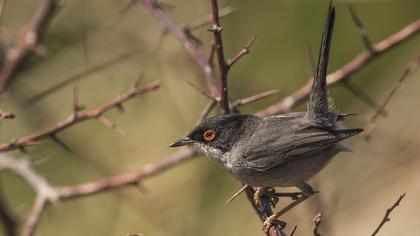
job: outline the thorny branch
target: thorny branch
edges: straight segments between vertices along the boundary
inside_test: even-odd
[[[5,169],[17,174],[30,184],[36,191],[37,196],[33,207],[24,227],[23,236],[27,236],[32,235],[46,205],[53,202],[77,198],[112,190],[126,186],[135,186],[142,181],[160,173],[167,169],[179,164],[184,161],[192,158],[197,154],[190,148],[183,148],[171,156],[156,163],[146,165],[142,168],[136,171],[131,172],[104,179],[73,186],[63,186],[55,187],[51,186],[45,178],[35,172],[30,168],[30,164],[27,159],[10,157],[3,153],[0,153],[0,169]]]
[[[39,7],[35,13],[32,19],[25,29],[20,37],[17,41],[15,46],[7,50],[5,60],[2,65],[0,71],[0,92],[4,92],[6,89],[8,84],[13,77],[16,73],[18,68],[27,57],[31,51],[38,53],[38,54],[45,50],[39,45],[39,40],[42,36],[46,29],[51,19],[55,14],[60,4],[60,0],[42,0]]]
[[[327,77],[327,81],[329,85],[337,83],[352,75],[363,68],[376,59],[393,48],[413,37],[420,31],[420,20],[417,20],[406,26],[396,33],[374,45],[376,52],[374,55],[368,52],[363,52],[358,55],[348,63],[342,67],[331,73]],[[275,104],[257,113],[257,115],[266,116],[290,111],[297,103],[303,100],[309,94],[312,83],[311,78],[307,84]]]
[[[371,118],[366,126],[364,133],[364,136],[366,140],[370,139],[370,135],[372,131],[376,124],[376,122],[381,114],[387,114],[387,109],[389,104],[394,97],[401,88],[405,82],[416,69],[419,66],[420,62],[420,54],[417,54],[415,60],[409,63],[406,67],[403,73],[398,82],[395,86],[389,93],[383,103],[376,112]]]
[[[372,236],[378,235],[377,234],[386,222],[390,221],[390,219],[389,217],[391,213],[395,208],[399,206],[400,202],[402,201],[406,194],[404,193],[402,194],[401,194],[397,201],[389,208],[387,209],[385,214],[382,220],[378,226],[372,234]]]
[[[113,177],[74,186],[53,187],[41,176],[32,171],[27,164],[18,159],[9,157],[4,154],[0,154],[0,167],[8,169],[19,175],[32,185],[37,192],[37,197],[30,216],[27,220],[23,235],[27,236],[32,235],[46,205],[53,200],[57,201],[76,198],[111,190],[124,186],[133,186],[147,178],[153,176],[192,158],[198,155],[193,150],[186,148],[155,164],[150,164],[135,172],[118,175]],[[159,6],[154,0],[139,0],[138,2],[144,6],[155,16],[168,31],[174,34],[200,69],[206,80],[212,95],[220,98],[220,85],[208,61],[191,37],[187,35],[184,29],[170,18]],[[365,52],[360,54],[346,65],[329,75],[329,83],[335,83],[363,68],[373,60],[383,53],[412,37],[420,30],[420,19],[405,27],[400,31],[379,43],[375,45],[376,53],[370,54]],[[311,82],[280,102],[259,113],[259,115],[269,115],[288,111],[308,94]],[[65,121],[45,130],[26,136],[27,142],[20,143],[21,147],[62,130],[61,125],[70,121]],[[270,199],[264,195],[261,202],[262,212],[254,203],[253,206],[262,218],[272,215]],[[116,99],[97,108],[88,112],[92,115],[96,113],[99,118],[102,109],[107,110],[120,105],[123,101]],[[383,221],[378,227],[377,232],[387,220],[391,211],[399,204],[403,196],[388,210]],[[214,106],[215,102],[211,100],[199,119],[204,119]],[[286,235],[276,227],[272,227],[269,235]],[[10,147],[10,143],[0,145],[2,151],[7,151],[15,148]],[[70,119],[79,119],[88,113],[74,113]],[[247,188],[247,196],[253,200],[253,188]],[[64,129],[72,125],[64,125]],[[23,142],[19,138],[17,142]],[[53,193],[50,195],[44,192]]]
[[[202,73],[205,78],[211,93],[214,97],[220,97],[220,83],[217,79],[214,72],[210,66],[204,54],[198,47],[194,39],[186,32],[182,26],[178,24],[167,15],[163,9],[159,6],[155,0],[138,0],[138,2],[151,12],[153,16],[157,18],[164,28],[174,34],[186,51],[188,55],[198,67]]]
[[[7,143],[0,144],[0,152],[10,151],[11,150],[24,148],[27,146],[34,145],[40,140],[44,138],[52,138],[56,140],[54,141],[59,141],[56,136],[57,133],[61,131],[77,124],[84,121],[93,119],[97,119],[103,123],[104,119],[100,119],[105,112],[111,109],[120,107],[123,103],[132,98],[146,93],[152,91],[156,90],[160,86],[159,81],[155,81],[143,87],[138,87],[137,83],[126,93],[93,109],[83,112],[79,113],[77,108],[78,104],[74,104],[74,109],[72,114],[68,117],[62,121],[43,130],[38,131],[20,138],[11,141]],[[109,126],[106,122],[105,125]]]

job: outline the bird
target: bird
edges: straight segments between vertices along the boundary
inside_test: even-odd
[[[363,131],[359,128],[347,128],[342,121],[350,114],[343,114],[333,111],[329,105],[327,81],[327,75],[329,56],[335,18],[335,9],[330,3],[324,27],[317,65],[309,95],[306,112],[295,112],[264,117],[242,114],[225,114],[209,118],[199,124],[187,135],[171,144],[170,147],[177,147],[187,145],[204,154],[222,166],[229,173],[245,185],[259,187],[298,187],[304,196],[310,196],[314,192],[308,181],[322,170],[338,153],[352,150],[340,142]]]

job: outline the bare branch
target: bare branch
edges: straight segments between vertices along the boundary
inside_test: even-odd
[[[328,84],[334,84],[355,73],[366,66],[375,59],[379,58],[379,56],[387,52],[391,49],[413,37],[420,31],[420,20],[416,20],[399,31],[379,43],[375,44],[376,54],[371,54],[367,52],[362,52],[351,61],[342,67],[327,76],[327,80]],[[301,101],[309,94],[312,83],[311,78],[304,86],[279,102],[257,113],[260,116],[266,116],[290,111],[297,103]]]
[[[160,86],[158,81],[149,84],[141,88],[135,87],[132,88],[126,93],[117,97],[116,98],[88,111],[81,113],[72,114],[64,120],[50,127],[43,130],[38,131],[28,135],[17,139],[7,143],[0,144],[0,151],[8,151],[24,147],[30,145],[32,145],[41,139],[48,137],[54,137],[57,133],[61,131],[77,124],[84,121],[94,119],[98,119],[102,114],[111,109],[119,106],[123,103],[132,98],[155,90]]]
[[[347,89],[354,95],[361,100],[371,108],[376,110],[379,106],[370,96],[361,89],[355,85],[348,79],[343,79],[341,82],[343,86]]]
[[[206,91],[202,88],[189,81],[187,81],[188,84],[201,94],[210,99],[216,101],[218,101],[218,98],[215,97],[211,94]]]
[[[235,108],[254,102],[258,101],[271,96],[275,95],[279,93],[279,90],[275,89],[276,90],[271,90],[245,98],[237,100],[238,101],[233,102],[232,106]]]
[[[245,46],[245,47],[240,50],[232,59],[228,59],[228,63],[227,64],[229,68],[232,66],[240,59],[245,55],[249,53],[250,49],[251,45],[252,46],[256,39],[256,36],[253,36],[248,42]]]
[[[376,52],[375,46],[372,43],[368,35],[367,31],[363,25],[361,21],[353,7],[352,4],[349,4],[348,7],[351,17],[357,28],[359,36],[360,36],[364,43],[366,48],[370,54],[375,54]]]
[[[220,104],[223,111],[227,114],[231,113],[230,105],[229,103],[227,83],[227,78],[229,67],[225,59],[223,45],[222,37],[221,33],[223,29],[220,24],[218,3],[217,0],[211,0],[211,4],[213,24],[210,30],[212,33],[213,31],[215,47],[217,58],[220,78],[222,86],[221,87],[221,93]]]
[[[43,212],[48,202],[48,200],[44,197],[42,195],[38,195],[34,203],[31,211],[25,223],[21,236],[30,236],[34,235],[35,230],[39,222]]]
[[[4,64],[0,70],[0,92],[4,92],[9,82],[16,73],[17,69],[28,55],[38,47],[39,40],[43,34],[51,19],[54,15],[59,7],[60,1],[58,0],[43,0],[40,5],[33,17],[31,21],[27,26],[23,33],[14,47],[7,50],[7,53]]]
[[[389,93],[386,98],[382,105],[381,105],[377,111],[371,118],[366,126],[364,133],[364,135],[365,139],[369,139],[372,131],[376,124],[377,119],[378,119],[381,114],[386,114],[387,112],[388,106],[397,93],[401,88],[405,82],[420,64],[420,54],[417,54],[415,60],[409,63],[405,69],[397,84],[395,86]]]
[[[211,93],[215,97],[220,97],[220,90],[221,86],[214,73],[205,56],[198,47],[193,39],[185,32],[184,28],[171,19],[158,5],[155,0],[139,0],[137,1],[153,14],[165,28],[169,30],[180,42],[187,52],[189,57],[194,61],[204,76]]]
[[[373,236],[377,235],[380,230],[386,222],[390,221],[390,219],[389,217],[391,213],[395,208],[399,206],[400,203],[405,196],[406,194],[404,193],[402,194],[401,194],[397,201],[389,208],[387,209],[385,214],[382,220],[379,224],[375,230],[372,234],[372,236]]]
[[[46,198],[50,201],[54,201],[58,199],[58,195],[55,191],[44,178],[36,173],[30,168],[30,164],[28,160],[24,158],[14,158],[7,155],[3,153],[0,153],[0,169],[3,169],[11,171],[21,177],[31,185],[33,189],[35,189],[37,194],[42,196]]]
[[[207,118],[209,114],[216,105],[218,103],[215,100],[211,99],[201,113],[198,120],[197,119],[196,125],[200,124],[202,122]]]
[[[167,169],[179,164],[196,156],[196,154],[191,148],[187,148],[187,147],[180,150],[171,156],[156,163],[146,165],[142,168],[140,170],[115,176],[110,178],[100,180],[86,183],[74,186],[62,187],[57,187],[57,192],[60,200],[64,200],[87,196],[94,194],[112,190],[125,186],[135,186],[140,182],[144,180],[160,173]]]
[[[290,236],[294,236],[296,232],[298,226],[296,225],[295,225],[292,230],[290,234]]]

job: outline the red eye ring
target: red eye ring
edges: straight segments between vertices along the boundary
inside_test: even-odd
[[[213,140],[216,136],[216,131],[211,129],[207,130],[203,133],[203,135],[204,139],[208,141],[209,141]]]

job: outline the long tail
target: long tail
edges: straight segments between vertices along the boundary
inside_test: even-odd
[[[328,66],[329,54],[331,42],[334,23],[335,17],[335,10],[330,1],[327,18],[324,28],[316,71],[314,76],[314,80],[309,97],[307,116],[311,121],[319,125],[328,126],[329,105],[328,104],[328,90],[326,80]]]

